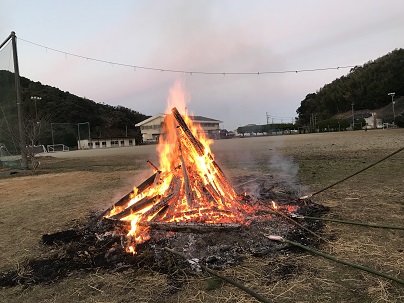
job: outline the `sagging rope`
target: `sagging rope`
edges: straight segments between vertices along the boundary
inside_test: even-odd
[[[326,239],[322,237],[308,228],[304,226],[290,217],[283,213],[277,210],[273,207],[270,207],[273,213],[278,215],[286,219],[294,224],[299,227],[305,230],[319,239],[327,243],[329,243],[330,242]]]
[[[276,241],[284,242],[298,247],[327,259],[355,268],[359,269],[378,276],[391,280],[398,283],[402,285],[404,285],[404,280],[397,278],[367,267],[339,259],[335,257],[316,250],[307,246],[301,244],[293,241],[291,241],[280,236],[272,235],[263,235],[266,237],[271,240]]]
[[[270,303],[270,301],[262,296],[251,289],[238,282],[226,277],[219,274],[215,271],[210,269],[202,264],[198,263],[198,264],[202,270],[212,275],[237,287],[255,298],[259,301],[262,302],[266,303]],[[163,248],[169,252],[178,256],[184,259],[187,259],[186,256],[174,250],[167,247]]]
[[[356,225],[369,227],[376,228],[391,229],[404,230],[404,226],[403,226],[381,225],[372,223],[367,223],[355,221],[351,221],[338,219],[330,218],[325,218],[313,217],[300,215],[296,215],[293,217],[300,219],[317,220],[334,222],[338,223]]]
[[[334,186],[347,180],[370,168],[383,161],[400,152],[404,150],[404,147],[403,147],[388,155],[374,163],[373,163],[358,171],[324,188],[313,193],[299,198],[301,200],[307,199],[312,197],[330,188],[334,187]]]

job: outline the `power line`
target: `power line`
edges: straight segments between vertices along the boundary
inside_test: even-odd
[[[305,72],[312,72],[332,70],[336,70],[356,67],[359,65],[350,65],[334,67],[318,68],[307,69],[291,70],[252,72],[212,72],[206,71],[188,70],[170,69],[154,67],[128,64],[110,61],[98,59],[81,55],[71,53],[52,48],[20,38],[17,38],[22,41],[45,49],[64,54],[65,56],[69,55],[70,56],[107,64],[120,66],[133,68],[135,71],[136,69],[175,73],[180,73],[192,75],[196,74],[205,75],[220,75],[224,76],[229,75],[251,75],[274,74],[298,73]]]

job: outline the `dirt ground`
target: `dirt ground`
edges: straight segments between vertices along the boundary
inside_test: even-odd
[[[86,220],[91,213],[100,213],[153,173],[146,161],[159,165],[154,145],[98,150],[60,152],[41,157],[39,169],[34,173],[19,173],[11,175],[3,170],[0,179],[0,271],[16,268],[24,275],[26,261],[49,253],[49,249],[41,244],[41,235],[66,229]],[[319,190],[377,161],[404,146],[404,129],[278,136],[252,137],[216,141],[212,147],[217,162],[236,187],[240,177],[251,182],[248,187],[249,194],[257,193],[259,185],[252,180],[266,176],[279,180],[285,186],[302,196]],[[221,273],[250,287],[273,302],[404,302],[404,285],[294,249],[273,257],[269,256],[258,258],[247,256],[242,264],[225,269]],[[131,269],[123,272],[98,271],[94,272],[77,272],[57,283],[42,285],[24,285],[0,289],[0,302],[223,302],[257,302],[252,297],[231,286],[206,275],[184,276],[178,286],[171,285],[164,274],[145,269]],[[314,202],[330,207],[327,217],[389,225],[404,226],[404,150],[364,172],[313,197]],[[327,222],[323,231],[324,237],[330,240],[318,249],[336,257],[372,268],[404,280],[404,230],[380,229]]]

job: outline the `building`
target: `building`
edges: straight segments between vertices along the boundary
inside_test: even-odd
[[[78,149],[92,149],[105,148],[118,147],[131,146],[135,145],[135,140],[134,138],[122,137],[114,137],[110,138],[93,138],[89,140],[87,139],[78,141]]]
[[[143,121],[134,125],[140,128],[142,136],[143,142],[147,143],[151,143],[158,142],[158,137],[162,134],[163,130],[162,128],[166,114],[158,114]],[[201,116],[188,116],[192,121],[200,125],[207,136],[214,139],[220,137],[220,128],[219,124],[224,122],[221,121]]]
[[[377,118],[377,114],[376,113],[372,113],[370,117],[363,118],[365,119],[366,125],[362,128],[367,129],[378,129],[383,128],[383,126],[382,119]]]

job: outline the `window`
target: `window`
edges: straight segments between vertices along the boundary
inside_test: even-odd
[[[120,140],[120,145],[123,146],[125,146],[125,142],[122,140],[121,142]]]
[[[95,148],[99,148],[100,146],[100,142],[95,142]]]
[[[106,141],[102,142],[102,147],[106,147],[106,142],[104,142]]]
[[[131,138],[129,141],[129,146],[132,146],[133,144],[133,140]]]

